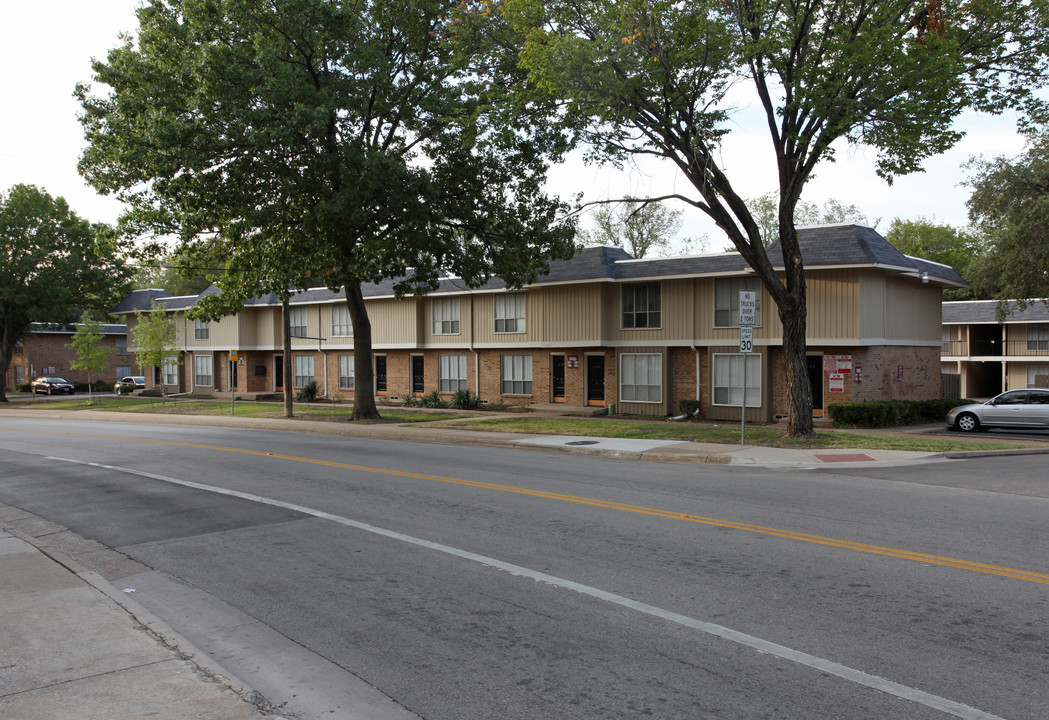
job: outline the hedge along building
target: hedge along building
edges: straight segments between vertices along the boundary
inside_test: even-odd
[[[699,400],[707,418],[740,419],[745,370],[748,421],[769,421],[788,412],[780,322],[771,299],[738,253],[636,260],[615,246],[583,248],[572,260],[552,262],[549,274],[521,290],[509,290],[498,280],[472,290],[451,277],[426,296],[396,299],[390,282],[363,288],[373,329],[375,387],[368,389],[382,400],[395,403],[436,390],[445,395],[465,388],[490,403],[521,405],[555,403],[579,406],[615,406],[616,412],[655,415],[674,414],[681,399]],[[902,255],[870,227],[836,225],[800,229],[808,288],[808,354],[816,414],[835,401],[934,398],[940,396],[941,290],[966,284],[950,267]],[[240,393],[269,393],[315,381],[324,396],[349,399],[358,391],[353,374],[353,332],[343,298],[324,288],[295,293],[290,303],[293,378],[283,378],[282,308],[276,296],[254,298],[240,313],[209,324],[186,318],[197,297],[172,297],[155,290],[135,291],[113,310],[134,325],[136,311],[147,312],[155,299],[176,316],[183,363],[156,370],[154,379],[173,392],[210,392],[231,390],[230,353],[238,353],[232,387]],[[753,352],[744,357],[739,346],[738,303],[740,289],[758,291]]]

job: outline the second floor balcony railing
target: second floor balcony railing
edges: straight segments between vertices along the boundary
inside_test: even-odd
[[[1049,356],[1049,340],[1020,340],[1008,341],[986,340],[953,340],[942,342],[941,355],[947,357],[1000,357]]]

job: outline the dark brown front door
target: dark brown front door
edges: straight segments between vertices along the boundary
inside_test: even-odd
[[[603,406],[605,403],[605,359],[603,355],[588,355],[586,358],[587,381],[586,392],[586,405],[592,405]]]
[[[411,360],[412,372],[412,393],[416,396],[422,396],[424,393],[425,380],[424,379],[424,356],[412,356]]]
[[[387,391],[387,358],[383,355],[375,355],[375,378],[376,394],[381,395],[385,395]]]
[[[822,417],[823,413],[823,359],[822,355],[807,355],[806,360],[808,377],[810,382],[813,402],[813,415],[817,417]]]
[[[552,397],[554,403],[561,403],[565,402],[565,355],[554,355],[552,358]]]
[[[284,370],[283,355],[276,355],[274,358],[274,365],[275,391],[283,391],[284,387]]]

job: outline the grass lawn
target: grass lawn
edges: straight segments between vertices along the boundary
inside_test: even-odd
[[[509,417],[485,417],[484,413],[436,414],[395,407],[380,407],[382,419],[376,422],[392,424],[431,423],[435,426],[456,429],[515,433],[672,440],[737,445],[740,441],[740,426],[736,423],[689,422],[674,423],[663,420],[639,420],[531,417],[526,415]],[[747,425],[747,444],[802,449],[839,448],[903,450],[921,452],[938,452],[1030,447],[1030,444],[1010,444],[964,436],[942,438],[900,434],[884,434],[823,430],[815,438],[799,440],[786,437],[783,428],[758,425]],[[231,416],[230,402],[187,398],[163,401],[159,398],[125,397],[98,397],[92,404],[79,396],[74,398],[18,403],[17,408],[33,409],[78,410],[84,409],[159,414]],[[294,410],[295,419],[332,422],[349,421],[353,410],[351,405],[321,403],[311,404],[295,403]],[[235,404],[235,417],[283,418],[283,406],[278,404],[241,401]]]
[[[33,403],[19,403],[17,408],[57,410],[93,410],[163,414],[248,417],[271,418],[284,418],[283,404],[237,401],[231,414],[231,404],[227,401],[187,399],[171,399],[164,401],[159,398],[127,397],[98,397],[93,403],[82,398],[73,398]],[[308,404],[295,402],[293,412],[296,419],[323,421],[351,421],[353,405],[322,403]],[[472,417],[472,413],[435,415],[404,408],[380,407],[381,420],[360,422],[403,423],[429,422],[437,418],[443,420]]]

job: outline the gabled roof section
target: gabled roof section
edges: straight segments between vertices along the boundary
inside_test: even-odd
[[[134,290],[111,310],[111,314],[129,314],[138,311],[149,311],[154,300],[161,300],[168,301],[172,296],[167,292],[161,289],[144,289],[140,290]]]
[[[946,324],[998,324],[997,311],[999,302],[995,300],[979,300],[977,301],[951,301],[942,303],[942,321]],[[1007,324],[1014,323],[1049,322],[1049,306],[1046,299],[1037,299],[1029,302],[1024,309],[1020,310],[1014,301],[1005,301],[1009,308],[1003,322]]]

